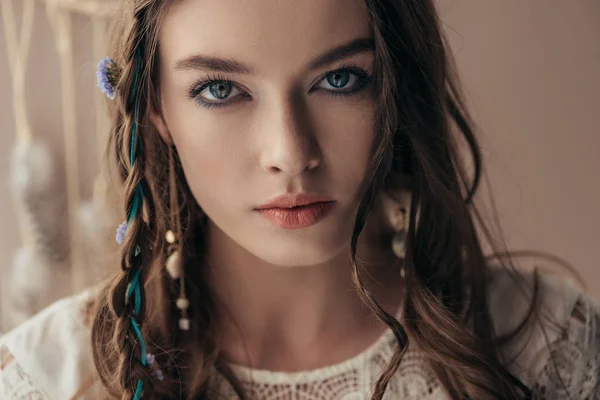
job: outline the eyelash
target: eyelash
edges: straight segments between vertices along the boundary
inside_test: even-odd
[[[368,86],[372,81],[372,75],[363,69],[353,64],[344,64],[338,68],[327,72],[319,82],[320,84],[327,76],[337,72],[347,72],[358,77],[358,79],[353,88],[345,91],[341,90],[336,91],[324,89],[327,95],[333,97],[347,97],[357,93]],[[237,87],[236,83],[221,75],[209,75],[207,78],[196,82],[188,88],[188,97],[199,105],[206,108],[221,107],[228,106],[233,100],[226,100],[222,102],[213,102],[202,100],[199,95],[204,90],[212,85],[223,83]]]

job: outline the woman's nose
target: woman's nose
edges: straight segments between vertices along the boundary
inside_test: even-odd
[[[315,132],[307,115],[302,112],[302,107],[279,106],[277,111],[270,113],[266,125],[266,129],[261,148],[261,163],[264,170],[270,173],[282,173],[292,176],[297,175],[306,170],[314,170],[321,162],[321,152]]]

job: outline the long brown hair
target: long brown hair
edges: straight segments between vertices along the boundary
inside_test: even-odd
[[[392,328],[399,345],[393,359],[376,383],[373,399],[381,399],[411,340],[418,346],[452,398],[489,399],[531,398],[531,391],[501,364],[499,348],[520,332],[534,313],[535,294],[525,321],[507,337],[499,338],[494,332],[487,304],[488,259],[483,255],[482,242],[495,248],[492,236],[472,201],[480,182],[482,163],[480,151],[461,97],[453,64],[432,0],[366,0],[376,48],[375,77],[379,98],[377,134],[363,197],[356,217],[351,246],[353,277],[357,292],[382,323]],[[138,379],[144,384],[145,398],[216,399],[210,391],[210,376],[217,370],[230,381],[240,397],[244,397],[241,387],[220,357],[215,324],[214,296],[196,267],[203,254],[203,230],[206,218],[187,186],[175,149],[163,141],[148,117],[150,109],[159,109],[158,39],[161,21],[173,0],[125,0],[115,22],[110,55],[122,69],[109,147],[123,185],[126,216],[131,211],[138,186],[144,195],[144,209],[133,217],[121,254],[121,270],[104,290],[92,330],[94,361],[108,396],[132,399]],[[377,195],[384,192],[392,197],[399,191],[408,189],[412,192],[406,255],[404,262],[406,295],[403,324],[382,309],[363,283],[356,255],[358,239]],[[174,201],[169,185],[176,185],[177,222],[186,259],[186,291],[193,307],[191,330],[184,335],[176,329],[178,314],[175,303],[179,289],[162,268],[166,252],[164,239]],[[123,299],[135,272],[140,274],[142,307],[137,317],[148,351],[152,351],[166,378],[160,381],[140,362],[140,345],[130,319],[133,309]],[[132,166],[129,155],[135,111],[133,95],[139,105],[136,161]],[[174,158],[176,182],[169,180],[168,154]],[[470,169],[462,156],[464,147],[470,152]],[[136,57],[141,57],[142,69],[135,78]],[[497,261],[512,269],[508,256]]]

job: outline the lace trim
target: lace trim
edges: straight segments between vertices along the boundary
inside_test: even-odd
[[[595,307],[592,301],[586,301],[581,297],[576,304],[567,325],[555,341],[541,351],[537,353],[533,361],[531,370],[536,378],[534,389],[546,398],[564,398],[600,400],[600,329],[600,308]]]
[[[21,366],[16,360],[13,355],[6,346],[0,346],[0,397],[3,399],[19,399],[42,400],[48,400],[48,398],[34,383],[30,376],[24,372]]]
[[[582,296],[573,309],[569,318],[549,345],[544,344],[526,363],[529,367],[522,370],[520,375],[540,398],[555,399],[563,398],[600,400],[600,311],[600,307]],[[394,352],[396,341],[389,328],[374,344],[356,356],[339,364],[314,370],[291,373],[253,369],[237,365],[233,368],[242,382],[243,390],[253,398],[274,399],[278,398],[316,400],[362,400],[371,396],[374,384],[388,364]],[[396,399],[447,400],[448,395],[421,352],[410,345],[397,372],[388,385],[384,399]],[[225,385],[220,387],[227,399],[235,397],[233,391]],[[545,341],[539,335],[536,340]]]
[[[387,327],[383,333],[370,345],[366,349],[346,360],[335,364],[305,371],[289,372],[284,372],[253,368],[234,363],[229,363],[229,366],[239,379],[243,381],[280,383],[314,382],[320,380],[326,379],[339,374],[343,374],[356,369],[364,368],[364,365],[377,354],[393,352],[395,348],[396,339],[391,328]],[[399,320],[402,318],[404,301],[401,302],[393,315]]]
[[[336,400],[363,400],[371,398],[375,383],[389,363],[395,349],[395,340],[393,336],[386,336],[387,341],[383,342],[382,348],[372,352],[370,357],[365,357],[362,363],[353,366],[346,370],[341,370],[336,374],[331,374],[329,369],[325,368],[327,375],[317,376],[311,372],[305,375],[280,373],[273,374],[266,371],[260,380],[241,380],[243,392],[251,398],[269,399]],[[417,400],[448,400],[447,394],[434,373],[425,360],[421,352],[409,347],[395,376],[390,382],[382,399],[387,400],[394,400],[399,398]],[[212,376],[213,384],[219,399],[230,399],[237,398],[231,386],[220,376]],[[293,379],[290,375],[296,375]]]
[[[358,354],[346,360],[336,364],[306,371],[290,372],[282,372],[251,368],[237,364],[230,363],[231,370],[244,381],[249,380],[256,382],[283,383],[312,382],[319,380],[327,379],[335,375],[342,374],[355,369],[363,368],[366,363],[376,355],[388,351],[394,347],[395,339],[392,331],[388,328],[378,339],[365,350]]]

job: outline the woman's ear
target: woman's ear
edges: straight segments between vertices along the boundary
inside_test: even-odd
[[[150,121],[155,127],[158,132],[165,142],[169,145],[173,145],[173,140],[171,136],[165,121],[163,117],[162,112],[153,107],[152,107],[150,111]]]

